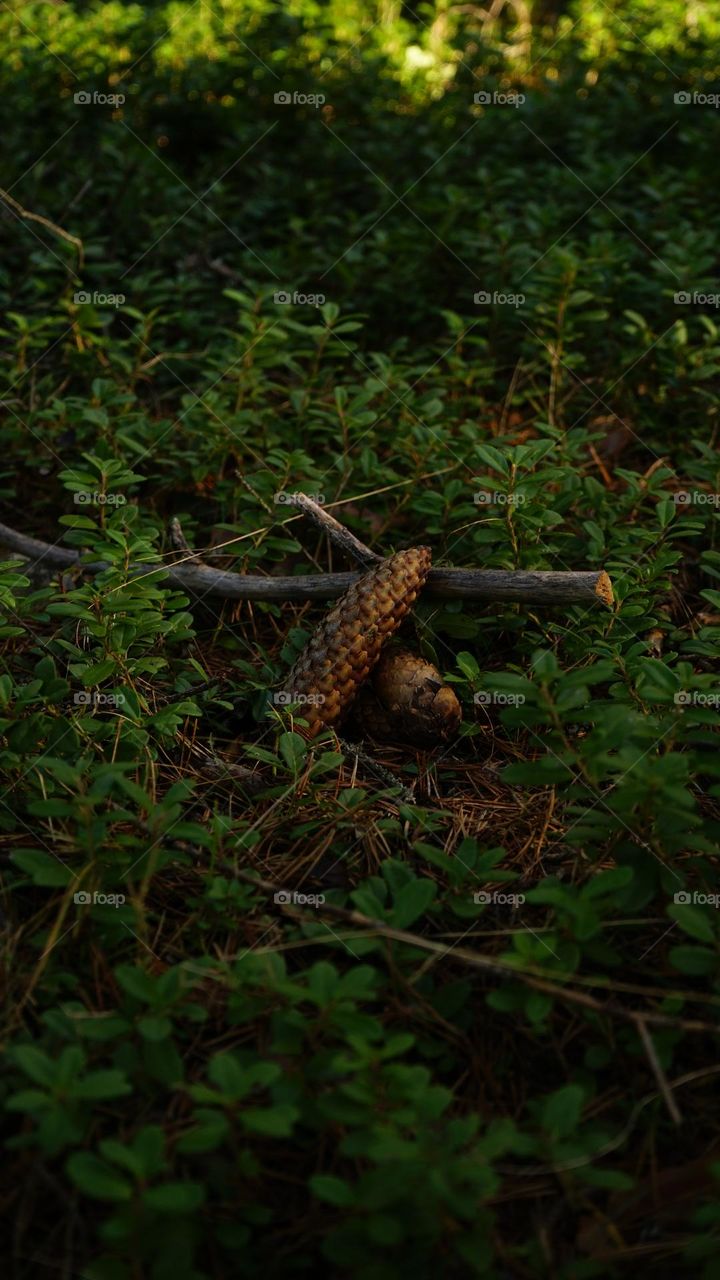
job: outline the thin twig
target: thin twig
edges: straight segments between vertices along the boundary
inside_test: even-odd
[[[293,498],[293,504],[326,534],[336,546],[365,567],[370,566],[384,558],[362,542],[349,530],[323,507],[314,500],[303,493],[296,493]]]
[[[190,556],[199,564],[204,563],[188,542],[178,518],[174,517],[170,520],[169,527],[169,536],[173,546],[177,551]]]
[[[55,234],[76,247],[78,254],[78,269],[82,268],[84,261],[84,249],[82,240],[61,228],[55,223],[41,215],[30,212],[21,205],[4,189],[0,188],[0,198],[15,210],[21,218],[39,223]]]
[[[678,1126],[682,1125],[682,1117],[669,1085],[667,1078],[658,1057],[655,1045],[651,1037],[643,1018],[638,1018],[637,1023],[638,1031],[657,1082],[661,1094],[674,1123]]]
[[[584,992],[548,979],[539,972],[528,967],[521,968],[460,946],[449,947],[417,934],[394,928],[383,921],[374,919],[359,912],[325,902],[314,907],[312,912],[283,902],[280,909],[305,921],[315,919],[318,913],[333,916],[370,933],[391,941],[397,941],[453,960],[495,976],[518,981],[554,997],[585,1008],[601,1016],[620,1018],[637,1026],[643,1021],[660,1026],[670,1026],[690,1031],[718,1033],[718,1025],[694,1019],[681,1019],[644,1010],[638,1011],[610,1001],[602,1002]],[[281,892],[281,887],[250,872],[235,870],[234,874],[240,879],[261,889],[273,896]],[[574,974],[557,975],[572,981]]]

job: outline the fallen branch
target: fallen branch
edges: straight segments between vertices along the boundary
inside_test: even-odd
[[[0,188],[0,200],[10,208],[15,211],[17,216],[22,219],[36,222],[74,246],[78,255],[78,269],[81,269],[84,263],[84,250],[82,240],[66,231],[48,218],[30,211],[26,209],[20,204],[4,189]]]
[[[613,604],[611,578],[603,571],[523,571],[432,568],[425,589],[437,598],[523,603],[527,605]],[[305,601],[338,598],[361,576],[352,572],[273,577],[238,573],[213,568],[203,563],[195,552],[173,564],[139,565],[134,569],[135,577],[161,572],[172,586],[201,597],[207,595],[232,600]],[[109,567],[103,562],[83,562],[79,553],[22,534],[0,523],[0,544],[29,560],[31,568],[44,564],[52,569],[79,569],[87,573],[98,573]]]
[[[365,567],[370,567],[384,558],[361,541],[322,506],[305,494],[299,493],[294,496],[294,505],[323,531],[327,533],[331,541],[342,551]]]
[[[717,1024],[627,1007],[612,1000],[601,1001],[569,984],[578,981],[577,975],[570,973],[553,975],[557,980],[550,979],[534,966],[520,967],[462,946],[448,945],[409,931],[392,927],[387,922],[374,919],[356,910],[342,907],[328,902],[318,903],[310,910],[284,901],[286,894],[279,885],[247,871],[236,869],[233,873],[235,877],[266,892],[283,912],[302,922],[316,922],[318,914],[333,917],[364,931],[359,936],[374,936],[402,943],[499,978],[517,981],[543,993],[589,1010],[599,1016],[620,1018],[633,1024],[642,1036],[641,1024],[680,1028],[695,1032],[717,1032]],[[671,993],[658,990],[657,999],[668,999]]]

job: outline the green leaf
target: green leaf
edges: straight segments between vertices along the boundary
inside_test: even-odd
[[[230,1130],[228,1122],[223,1114],[206,1109],[200,1109],[196,1114],[197,1123],[189,1130],[179,1138],[176,1144],[176,1150],[181,1153],[194,1154],[216,1150],[224,1141]]]
[[[584,1091],[581,1086],[574,1084],[569,1084],[556,1092],[546,1099],[542,1111],[542,1125],[547,1131],[558,1137],[563,1137],[572,1133],[578,1126],[584,1102]]]
[[[118,1097],[130,1094],[132,1090],[123,1071],[116,1069],[109,1069],[92,1072],[72,1085],[71,1090],[73,1096],[84,1099],[93,1099],[98,1100]]]
[[[205,1191],[201,1184],[193,1182],[185,1182],[175,1181],[148,1189],[143,1196],[143,1201],[146,1207],[162,1213],[191,1213],[200,1207],[205,1198]]]
[[[548,681],[559,674],[559,667],[554,653],[550,650],[542,650],[534,652],[532,660],[532,671],[539,681]]]
[[[118,671],[118,664],[115,659],[106,659],[98,663],[86,667],[82,672],[81,678],[84,685],[89,687],[100,683]]]
[[[349,1184],[341,1178],[330,1175],[313,1175],[309,1180],[310,1188],[318,1198],[336,1207],[347,1207],[353,1204],[355,1199],[355,1193]]]
[[[50,1059],[47,1054],[31,1045],[17,1045],[12,1050],[12,1057],[19,1067],[37,1084],[53,1087],[58,1077],[58,1071],[57,1064]]]
[[[153,1003],[156,995],[156,985],[152,977],[144,970],[138,966],[134,966],[127,964],[116,966],[115,975],[123,990],[137,1000],[144,1003]]]
[[[80,1191],[94,1199],[120,1202],[129,1200],[132,1195],[132,1186],[118,1171],[94,1154],[85,1152],[77,1152],[70,1156],[67,1162],[67,1171],[71,1179]]]
[[[674,967],[683,973],[694,976],[702,976],[717,972],[719,965],[719,958],[716,953],[706,948],[681,945],[670,949],[669,958]]]
[[[492,470],[494,470],[504,475],[509,474],[509,466],[506,458],[496,447],[483,443],[476,443],[474,451],[478,459]]]
[[[294,1125],[300,1114],[297,1108],[288,1104],[280,1104],[267,1109],[253,1108],[243,1111],[240,1117],[245,1128],[253,1132],[272,1137],[285,1137],[290,1136]]]
[[[214,1056],[209,1066],[208,1077],[217,1088],[225,1095],[232,1098],[241,1098],[246,1091],[245,1073],[237,1059],[231,1052],[222,1052]]]
[[[293,772],[298,772],[307,755],[307,743],[301,735],[291,732],[285,732],[280,735],[279,744],[280,753],[284,761]],[[302,707],[298,713],[302,716]]]
[[[658,501],[656,508],[656,512],[659,524],[662,529],[666,528],[672,521],[676,517],[677,511],[676,505],[672,498],[668,497]]]
[[[422,916],[436,897],[437,887],[434,881],[426,878],[416,878],[404,886],[395,897],[391,917],[393,925],[397,928],[403,929],[407,928]]]
[[[34,884],[40,887],[66,887],[74,877],[71,871],[59,858],[37,849],[15,850],[10,856],[13,863],[32,878]]]
[[[593,899],[626,887],[633,881],[634,871],[630,866],[612,868],[594,875],[583,889],[583,896],[588,899]]]
[[[156,1015],[151,1015],[140,1019],[137,1024],[139,1032],[145,1040],[156,1042],[164,1040],[172,1034],[172,1023],[169,1017]]]
[[[459,668],[468,679],[473,681],[478,679],[480,674],[480,669],[477,661],[473,655],[465,650],[456,655],[456,661]]]
[[[713,926],[713,921],[700,906],[676,903],[668,908],[668,915],[675,919],[686,933],[699,941],[711,943],[715,941],[717,936],[716,930]]]
[[[37,1090],[22,1090],[10,1096],[5,1104],[6,1109],[10,1111],[23,1111],[31,1112],[44,1110],[55,1105],[53,1098],[47,1093]]]

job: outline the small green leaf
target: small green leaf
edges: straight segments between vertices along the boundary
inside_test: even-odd
[[[179,1214],[192,1212],[200,1207],[205,1198],[204,1187],[200,1183],[175,1181],[148,1189],[144,1194],[143,1201],[147,1207],[158,1212]]]
[[[298,772],[307,755],[307,743],[301,735],[291,732],[285,732],[280,735],[279,744],[280,754],[290,769],[294,772]]]
[[[129,1200],[132,1195],[132,1186],[118,1171],[94,1154],[85,1152],[77,1152],[69,1157],[67,1164],[68,1174],[80,1191],[94,1199],[122,1202]]]
[[[394,926],[401,929],[407,928],[423,915],[435,898],[437,890],[435,882],[427,878],[416,878],[402,888],[395,897],[391,918]]]
[[[242,1112],[240,1118],[245,1128],[251,1131],[273,1137],[285,1137],[290,1136],[294,1125],[300,1114],[297,1108],[288,1104],[280,1104],[266,1109],[252,1108]]]
[[[318,1198],[337,1207],[347,1207],[353,1204],[355,1198],[353,1190],[349,1184],[341,1178],[330,1175],[315,1175],[310,1178],[309,1183],[311,1189]]]
[[[669,958],[674,967],[683,973],[694,976],[701,976],[710,974],[717,971],[719,963],[718,954],[706,948],[681,945],[670,949]]]
[[[714,943],[717,935],[712,921],[702,908],[696,905],[675,903],[668,910],[668,914],[677,921],[683,930],[692,937],[702,942]]]
[[[560,1137],[567,1136],[575,1130],[579,1122],[584,1101],[584,1092],[580,1085],[570,1084],[553,1093],[546,1101],[542,1110],[542,1123],[544,1128],[553,1135]]]
[[[15,850],[10,856],[13,863],[32,878],[34,884],[40,887],[66,887],[74,877],[72,871],[62,861],[59,857],[53,856],[41,850],[33,849]]]

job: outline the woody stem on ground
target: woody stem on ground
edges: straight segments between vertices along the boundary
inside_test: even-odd
[[[330,540],[342,551],[365,567],[370,567],[384,558],[362,542],[320,504],[303,493],[296,493],[293,498],[293,504],[320,529],[327,534]]]
[[[489,976],[517,981],[561,1000],[589,1009],[597,1014],[630,1021],[637,1027],[640,1022],[657,1026],[674,1027],[692,1031],[716,1031],[716,1025],[703,1020],[659,1013],[651,1009],[638,1009],[619,1004],[613,1000],[601,1001],[579,988],[581,984],[613,987],[612,983],[580,977],[573,973],[554,973],[550,979],[538,966],[526,965],[521,967],[462,946],[447,945],[425,936],[394,927],[386,921],[374,919],[356,910],[346,908],[327,902],[317,904],[311,912],[283,901],[280,910],[302,921],[313,918],[316,914],[332,916],[362,930],[369,936],[373,935],[400,942],[468,967],[483,971]],[[262,890],[276,900],[281,886],[249,871],[234,869],[235,877]],[[695,998],[692,992],[651,991],[647,988],[617,983],[616,988],[665,1000],[674,997]]]
[[[611,580],[605,571],[541,571],[432,568],[424,588],[430,595],[447,599],[481,600],[539,606],[614,604]],[[272,577],[237,573],[213,568],[203,563],[198,553],[192,552],[173,564],[138,564],[132,569],[135,577],[163,572],[170,584],[189,593],[233,600],[306,601],[341,597],[359,576],[356,572],[326,573]],[[103,571],[108,566],[102,561],[84,562],[78,552],[25,535],[0,523],[0,544],[28,561],[27,572],[34,576],[64,568],[92,574]]]

